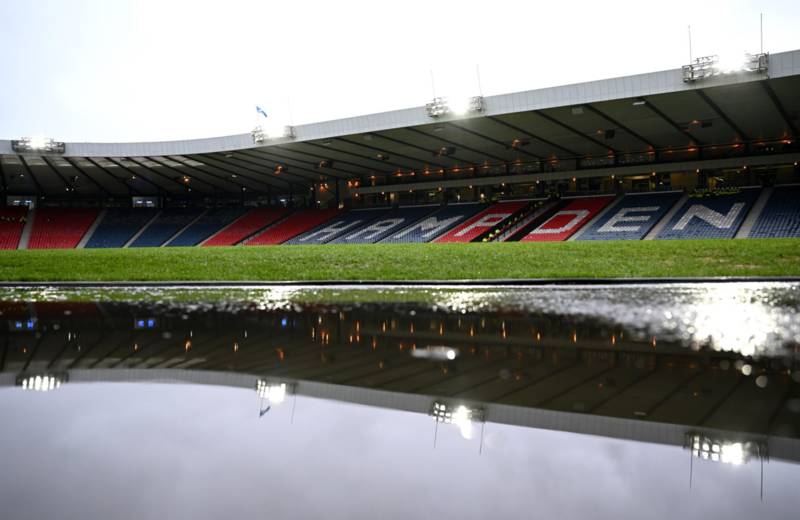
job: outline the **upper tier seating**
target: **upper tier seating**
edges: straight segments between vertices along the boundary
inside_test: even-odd
[[[524,242],[559,241],[565,240],[585,225],[606,206],[614,200],[614,196],[600,196],[571,199],[565,199],[565,205],[540,225],[526,234],[519,240]]]
[[[457,226],[433,241],[438,243],[449,242],[469,242],[492,229],[515,213],[530,203],[527,201],[513,201],[509,202],[500,202],[493,205]]]
[[[394,243],[429,242],[456,226],[461,222],[485,208],[485,204],[473,203],[467,204],[453,204],[443,207],[424,218],[396,232],[392,235],[382,240],[381,243]]]
[[[786,237],[800,237],[800,184],[790,186],[776,186],[773,191],[767,203],[748,236],[751,238]]]
[[[158,216],[136,239],[129,247],[159,247],[203,213],[204,210],[195,208],[172,208],[162,210]]]
[[[17,249],[27,217],[27,207],[4,207],[0,208],[0,250],[13,249]]]
[[[678,201],[682,197],[682,192],[663,192],[659,193],[628,194],[617,203],[605,214],[591,224],[576,240],[641,240]]]
[[[283,243],[319,225],[332,219],[340,214],[340,210],[334,209],[318,210],[312,209],[298,210],[282,221],[272,226],[268,227],[243,244],[246,245],[271,245]]]
[[[705,198],[690,198],[675,214],[657,236],[658,239],[688,239],[711,238],[733,238],[760,193],[760,188],[749,188],[737,193]]]
[[[438,206],[418,206],[412,207],[396,208],[390,211],[383,216],[357,229],[349,231],[331,242],[339,244],[346,243],[352,244],[363,243],[375,243],[408,226],[438,209]]]
[[[255,208],[242,216],[201,244],[205,247],[218,246],[229,246],[237,244],[243,240],[288,214],[290,210],[283,208]]]
[[[248,208],[240,207],[227,207],[225,208],[215,208],[208,211],[167,244],[168,247],[187,246],[194,246],[211,236],[244,214]]]
[[[99,210],[95,209],[75,208],[42,208],[35,211],[33,226],[28,246],[29,249],[58,249],[75,248],[83,236],[98,216]]]
[[[331,241],[362,226],[386,215],[390,210],[383,208],[381,209],[357,210],[350,211],[328,222],[290,240],[285,243],[289,244],[323,244]]]
[[[106,211],[99,224],[85,245],[86,248],[107,248],[122,247],[148,222],[155,216],[158,210],[149,208],[113,208]]]

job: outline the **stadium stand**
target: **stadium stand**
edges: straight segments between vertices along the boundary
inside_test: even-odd
[[[267,228],[243,243],[248,246],[255,245],[273,245],[283,243],[320,225],[334,218],[341,213],[340,210],[335,209],[319,210],[308,209],[304,210],[300,210],[290,215],[285,219]]]
[[[201,244],[203,247],[224,246],[231,246],[239,243],[275,222],[289,213],[290,210],[283,208],[256,208],[248,212],[225,227]]]
[[[60,249],[75,248],[83,236],[97,217],[99,212],[97,209],[77,208],[40,208],[35,211],[32,230],[28,245],[28,249]]]
[[[614,196],[600,196],[571,199],[566,199],[563,207],[557,211],[544,222],[524,235],[520,240],[525,242],[534,241],[564,241],[585,225],[607,205],[613,200]]]
[[[471,218],[456,227],[435,240],[436,243],[455,242],[469,242],[475,239],[529,205],[529,201],[514,201],[510,202],[500,202],[493,205]]]
[[[134,209],[124,208],[107,209],[101,221],[84,247],[89,248],[109,248],[122,247],[148,222],[155,216],[158,210],[147,208]]]
[[[195,246],[224,228],[244,214],[248,208],[240,207],[227,207],[225,208],[215,208],[208,211],[167,243],[166,247]]]
[[[424,218],[400,230],[380,242],[384,243],[415,243],[429,242],[485,208],[485,204],[473,203],[464,203],[445,206]]]
[[[386,208],[379,209],[352,210],[335,219],[298,236],[284,243],[293,245],[300,244],[322,244],[327,243],[345,234],[386,215],[390,210]]]
[[[629,194],[624,197],[605,214],[588,226],[577,240],[641,240],[669,210],[681,198],[682,192],[675,191],[658,193]]]
[[[172,208],[162,210],[156,219],[131,243],[129,247],[158,247],[162,245],[203,213],[204,209],[192,208]]]
[[[690,198],[675,214],[659,233],[656,239],[688,239],[711,238],[733,238],[759,194],[760,189],[756,188],[743,189],[737,193],[730,193],[700,198]]]
[[[795,237],[800,237],[800,185],[792,185],[790,186],[776,186],[773,191],[756,223],[750,233],[748,238]]]
[[[371,243],[377,242],[408,226],[435,211],[439,206],[418,206],[416,207],[408,207],[396,208],[387,213],[383,216],[360,228],[346,233],[330,243],[344,244]]]
[[[0,210],[0,250],[13,249],[17,249],[20,241],[27,216],[27,207],[2,207]]]

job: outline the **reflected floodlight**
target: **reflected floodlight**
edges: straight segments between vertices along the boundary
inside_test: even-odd
[[[472,408],[462,404],[455,407],[439,401],[433,403],[430,413],[437,423],[452,424],[458,427],[461,434],[465,439],[472,439],[473,423],[478,422],[484,422],[484,414],[482,408]]]
[[[25,390],[39,391],[44,392],[51,391],[59,388],[63,383],[67,382],[68,378],[66,373],[60,374],[20,374],[16,380],[16,385]]]
[[[704,460],[734,465],[741,465],[746,463],[754,456],[762,459],[766,454],[766,445],[762,442],[756,441],[728,440],[701,433],[692,432],[687,434],[685,447],[691,450],[692,456]]]
[[[51,138],[47,138],[39,136],[32,137],[24,137],[18,140],[12,140],[11,143],[13,152],[24,153],[38,152],[51,153],[65,153],[65,143],[56,141]]]
[[[263,380],[258,380],[256,383],[256,390],[258,397],[267,401],[271,404],[279,404],[283,402],[287,395],[295,393],[294,392],[293,386],[284,382],[279,382]]]

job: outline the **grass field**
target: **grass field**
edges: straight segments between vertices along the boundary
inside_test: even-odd
[[[370,280],[432,280],[523,278],[578,278],[772,276],[800,276],[800,239],[753,239],[749,240],[631,241],[605,242],[341,245],[204,248],[169,248],[0,251],[0,281],[201,281]]]

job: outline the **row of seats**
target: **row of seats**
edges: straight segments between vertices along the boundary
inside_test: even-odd
[[[109,209],[102,212],[94,209],[42,208],[28,215],[25,208],[0,208],[0,249],[15,249],[24,238],[26,217],[32,219],[28,248],[75,248],[86,235],[86,248],[184,246],[353,243],[467,242],[476,241],[531,206],[529,201],[506,201],[489,205],[474,203],[431,206],[353,210],[290,210],[282,208],[242,208]],[[564,199],[514,234],[510,240],[533,241],[590,240],[641,240],[649,234],[661,239],[731,238],[736,235],[761,194],[763,209],[758,216],[754,213],[741,233],[754,237],[800,237],[800,189],[800,185],[777,187],[769,193],[753,188],[701,198],[686,198],[679,208],[675,206],[682,196],[680,192],[629,194],[622,197],[604,196]]]

